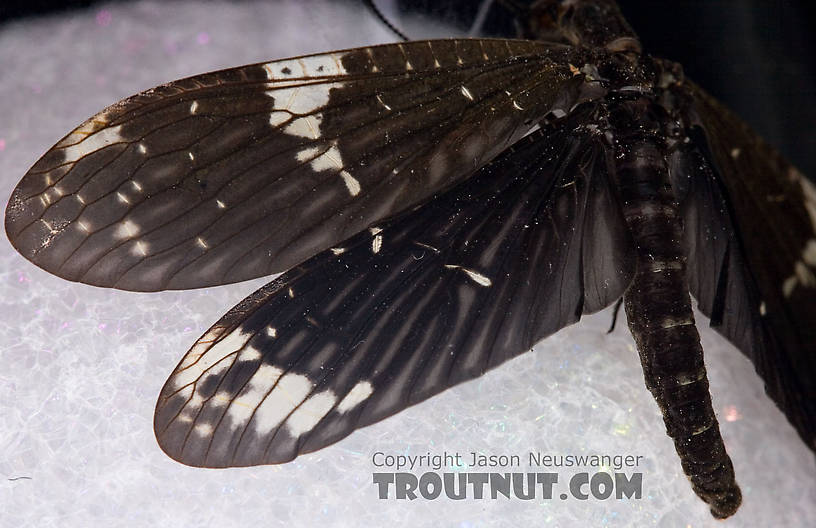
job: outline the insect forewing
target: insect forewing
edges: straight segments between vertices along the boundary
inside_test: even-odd
[[[529,130],[536,119],[548,112],[571,78],[570,61],[580,62],[580,53],[559,45],[507,40],[448,40],[413,42],[347,50],[252,65],[187,78],[154,88],[108,107],[63,138],[32,167],[14,191],[6,212],[6,231],[15,248],[35,264],[66,279],[102,286],[141,291],[202,287],[244,280],[285,270],[386,217],[413,206],[472,174]]]

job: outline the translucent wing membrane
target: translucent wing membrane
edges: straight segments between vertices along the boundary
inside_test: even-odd
[[[526,133],[534,122],[560,102],[555,99],[572,76],[569,62],[582,63],[581,52],[552,44],[505,40],[451,40],[412,42],[334,52],[236,68],[175,81],[114,104],[78,127],[46,153],[28,172],[13,193],[6,214],[6,231],[14,246],[34,264],[67,279],[103,286],[145,291],[199,287],[243,280],[282,271],[388,216],[408,208],[468,176]]]
[[[163,387],[156,409],[155,428],[160,445],[172,457],[189,465],[217,467],[280,463],[335,442],[357,428],[379,420],[527,351],[536,341],[617,300],[628,286],[633,268],[632,245],[615,195],[606,176],[607,161],[599,137],[574,127],[588,116],[579,111],[557,130],[535,132],[471,178],[421,207],[383,222],[323,252],[264,287],[231,310],[193,346]]]
[[[691,292],[698,301],[700,310],[711,318],[711,325],[745,353],[765,382],[766,391],[786,415],[810,448],[816,450],[816,281],[816,188],[749,129],[745,124],[696,86],[689,84],[694,98],[692,111],[700,125],[697,140],[674,155],[674,186],[681,190]]]

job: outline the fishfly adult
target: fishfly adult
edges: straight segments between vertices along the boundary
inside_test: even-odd
[[[521,39],[425,40],[343,50],[239,67],[171,82],[115,103],[83,123],[46,152],[14,189],[6,211],[6,233],[17,250],[36,265],[70,281],[134,291],[198,288],[284,273],[231,309],[191,347],[160,392],[154,419],[155,436],[165,453],[189,466],[222,467],[282,463],[320,448],[528,351],[537,341],[621,299],[640,357],[647,387],[657,401],[691,487],[719,519],[734,514],[742,498],[714,413],[690,294],[713,327],[747,355],[766,384],[766,390],[810,448],[816,450],[816,188],[742,122],[684,75],[680,65],[648,55],[612,0],[540,0],[517,11]]]

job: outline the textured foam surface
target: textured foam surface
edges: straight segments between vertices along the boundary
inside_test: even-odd
[[[152,413],[158,391],[184,352],[207,327],[264,281],[186,292],[134,294],[69,283],[42,272],[19,256],[4,238],[0,243],[0,520],[2,526],[431,526],[472,527],[534,524],[538,526],[816,526],[816,467],[813,456],[766,395],[749,362],[715,333],[702,331],[714,403],[745,499],[734,518],[717,524],[686,482],[656,406],[643,383],[637,355],[622,320],[614,334],[605,334],[611,315],[606,310],[542,342],[536,349],[492,372],[355,434],[335,445],[285,465],[225,470],[204,470],[181,466],[161,453],[152,434]],[[27,168],[65,133],[107,104],[162,82],[210,70],[298,54],[394,40],[381,25],[358,7],[314,2],[223,3],[139,2],[12,24],[0,27],[0,196],[7,197]],[[527,453],[642,455],[643,496],[640,500],[556,499],[379,500],[372,479],[374,454],[441,454],[445,452],[521,455],[523,467],[495,471],[527,471]],[[539,469],[558,472],[561,484],[583,468]]]

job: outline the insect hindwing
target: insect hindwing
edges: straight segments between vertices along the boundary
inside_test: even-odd
[[[187,464],[219,467],[283,462],[336,441],[359,427],[381,419],[530,349],[536,341],[579,319],[582,313],[595,312],[620,298],[631,278],[632,243],[607,178],[604,149],[596,135],[567,126],[554,132],[532,134],[473,177],[425,205],[364,232],[320,254],[272,282],[231,310],[193,346],[165,385],[157,405],[155,427],[160,444],[169,455]]]

